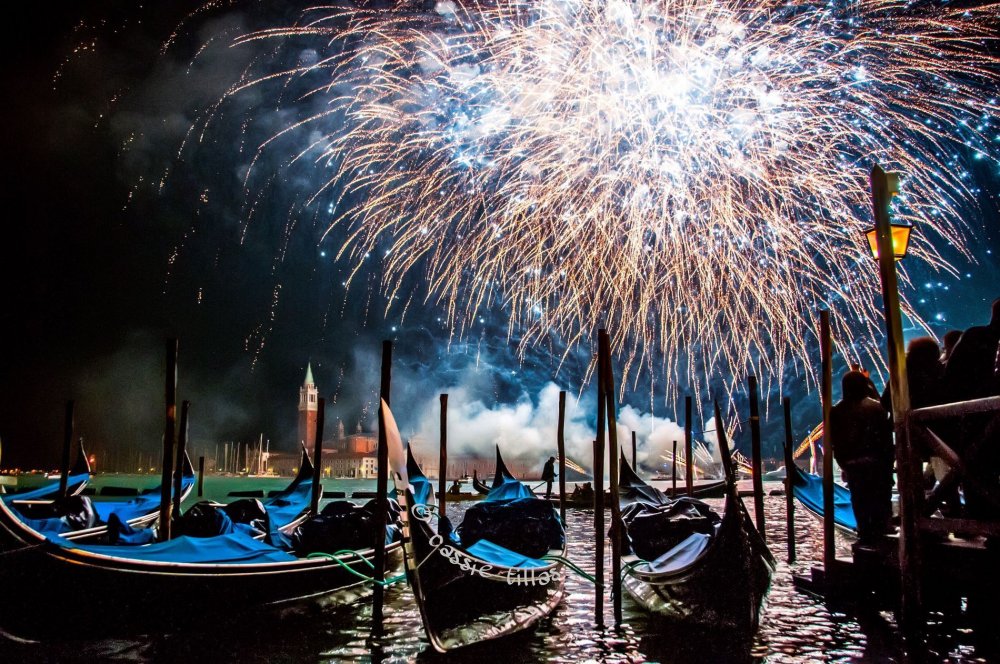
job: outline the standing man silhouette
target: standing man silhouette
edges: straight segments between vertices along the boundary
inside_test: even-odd
[[[551,495],[552,486],[556,476],[554,469],[555,459],[554,457],[550,457],[544,465],[541,479],[546,482],[547,485],[545,498],[549,499]]]

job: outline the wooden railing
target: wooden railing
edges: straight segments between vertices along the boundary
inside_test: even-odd
[[[1000,487],[983,481],[981,473],[970,472],[970,465],[981,453],[984,446],[997,435],[1000,424],[1000,418],[995,418],[975,440],[967,441],[961,453],[941,437],[937,424],[954,422],[965,416],[981,414],[1000,414],[1000,396],[914,409],[907,414],[906,428],[909,432],[911,477],[921,477],[920,461],[924,452],[942,459],[949,469],[946,475],[926,498],[920,485],[913,488],[914,517],[918,531],[945,534],[955,532],[973,535],[1000,535],[1000,520],[989,520],[965,518],[947,518],[934,515],[949,494],[960,484],[973,490],[1000,515]]]

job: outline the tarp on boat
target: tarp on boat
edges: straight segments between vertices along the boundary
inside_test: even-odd
[[[4,495],[2,499],[8,504],[12,504],[16,501],[25,501],[50,500],[54,499],[59,489],[59,480],[53,480],[38,488],[33,490]],[[72,494],[90,479],[90,472],[76,474],[70,474],[67,480],[67,493]]]
[[[143,493],[132,500],[126,501],[94,501],[94,507],[100,521],[107,523],[112,513],[116,514],[122,522],[127,522],[159,510],[161,499],[160,487],[156,487]],[[195,482],[195,477],[184,475],[182,479],[182,496]],[[173,497],[173,488],[170,493]]]
[[[796,466],[794,470],[792,485],[794,496],[810,511],[819,516],[824,515],[822,477],[805,472]],[[850,491],[841,485],[834,482],[834,522],[843,528],[857,532],[857,522],[854,514]]]
[[[636,566],[641,571],[661,574],[676,571],[687,567],[698,560],[702,554],[706,551],[711,540],[711,536],[701,533],[693,533],[668,551],[652,561],[643,561]]]
[[[496,449],[496,471],[493,479],[492,486],[485,499],[487,501],[507,501],[535,497],[532,491],[510,473],[503,460],[497,444]]]
[[[467,553],[481,559],[500,566],[519,568],[538,568],[545,567],[551,563],[542,560],[523,555],[484,539],[482,539],[465,549]]]
[[[111,545],[80,545],[55,535],[46,536],[48,541],[63,548],[130,560],[171,563],[216,564],[242,564],[283,562],[296,561],[296,557],[272,546],[256,540],[244,533],[236,532],[209,538],[196,538],[183,536],[164,542],[139,546],[122,547]]]
[[[532,496],[509,501],[495,501],[485,500],[469,508],[466,512],[463,520],[456,530],[459,539],[466,548],[484,540],[530,557],[537,557],[552,549],[563,549],[564,533],[557,514],[549,501]]]

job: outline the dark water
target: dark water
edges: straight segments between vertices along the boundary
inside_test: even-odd
[[[288,662],[497,662],[505,664],[524,662],[651,662],[706,664],[717,662],[905,661],[893,614],[869,610],[853,615],[829,609],[822,601],[794,588],[791,574],[804,574],[822,558],[821,523],[799,511],[796,527],[798,562],[791,567],[785,563],[784,497],[770,496],[765,500],[768,542],[780,561],[766,603],[760,629],[751,641],[741,643],[725,632],[680,630],[648,618],[626,595],[623,600],[624,624],[620,627],[595,628],[593,586],[572,572],[567,578],[564,600],[551,617],[530,633],[445,656],[435,654],[424,637],[415,600],[404,583],[387,589],[384,637],[371,639],[371,608],[365,599],[339,609],[280,614],[268,612],[241,617],[225,624],[206,624],[204,630],[173,634],[152,634],[131,639],[25,645],[0,640],[0,662]],[[974,636],[959,625],[932,623],[928,645],[919,653],[925,661],[991,661],[976,654]],[[587,571],[593,571],[593,513],[589,510],[568,510],[569,557]],[[60,611],[86,611],[86,598],[73,598],[82,604],[64,603]],[[610,599],[605,601],[605,625],[614,625]],[[448,506],[454,521],[468,503]],[[837,549],[846,555],[850,543],[842,540]],[[721,501],[709,501],[721,508]]]

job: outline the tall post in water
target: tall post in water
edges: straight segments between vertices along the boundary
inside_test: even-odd
[[[372,621],[374,634],[382,634],[383,612],[384,588],[382,584],[385,577],[385,532],[388,507],[387,495],[388,475],[388,447],[384,408],[379,404],[379,429],[377,459],[376,516],[375,520],[373,574],[374,580]],[[381,400],[390,407],[390,397],[392,342],[385,339],[382,348],[382,356],[380,390]]]
[[[557,451],[559,459],[559,497],[560,519],[565,529],[566,523],[566,491],[565,470],[566,466],[565,461],[565,438],[564,431],[566,400],[566,391],[560,391],[559,396],[559,404],[557,434]]]
[[[761,440],[758,395],[758,389],[756,376],[750,375],[748,379],[751,438],[752,487],[753,487],[756,525],[761,537],[766,540],[766,536],[762,476]]]
[[[784,461],[786,473],[785,484],[787,557],[789,564],[794,563],[796,558],[795,547],[794,506],[793,483],[795,471],[794,466],[793,438],[791,417],[790,398],[784,396],[783,401],[785,431],[784,452]]]
[[[603,482],[604,468],[606,409],[605,384],[603,379],[604,371],[604,356],[599,347],[598,356],[598,370],[596,376],[598,390],[596,439],[594,445],[594,516],[595,538],[595,622],[597,626],[604,626],[604,552],[605,548],[604,495],[604,486]]]
[[[448,394],[440,394],[440,438],[439,461],[439,483],[440,505],[439,512],[441,517],[446,516],[446,499],[447,489],[446,485],[447,467],[447,410]],[[439,528],[443,526],[444,522],[442,518],[439,522]]]
[[[171,471],[173,467],[173,453],[176,425],[177,369],[178,339],[168,339],[166,343],[167,359],[165,381],[165,430],[163,440],[161,475],[161,497],[159,519],[159,540],[164,541],[169,540],[171,536]]]
[[[311,513],[314,516],[319,514],[319,505],[322,493],[322,464],[323,432],[325,421],[325,398],[319,397],[317,400],[317,409],[316,428],[314,442],[313,465],[313,478],[310,507]]]
[[[692,412],[692,398],[688,395],[685,399],[685,474],[686,492],[689,496],[693,495],[693,461]]]
[[[182,476],[185,463],[185,456],[187,441],[189,430],[189,417],[190,401],[184,400],[181,405],[181,410],[180,423],[173,481],[173,512],[174,518],[179,518],[181,514]]]
[[[671,497],[677,497],[677,470],[676,466],[677,452],[677,440],[674,439],[672,449],[672,474]]]
[[[617,430],[615,396],[615,385],[611,360],[610,339],[607,330],[601,330],[599,334],[600,349],[604,355],[604,370],[605,396],[607,403],[610,494],[612,518],[611,538],[612,550],[611,582],[614,616],[616,625],[620,625],[622,621],[621,586],[621,521],[619,497],[619,458],[620,450],[617,437]]]
[[[75,404],[74,400],[68,400],[66,403],[64,425],[64,436],[60,470],[60,477],[58,493],[59,498],[65,498],[68,490],[68,478],[70,466],[70,454],[74,430],[74,412]]]
[[[834,505],[833,487],[834,483],[833,472],[833,446],[830,433],[830,417],[832,402],[832,346],[829,311],[824,309],[820,313],[820,340],[822,364],[822,376],[821,393],[823,420],[823,476],[822,480],[824,517],[823,522],[824,543],[823,550],[824,567],[828,583],[833,569],[835,557]]]
[[[198,479],[197,494],[199,498],[203,497],[203,489],[205,469],[205,456],[199,456],[198,469]]]

